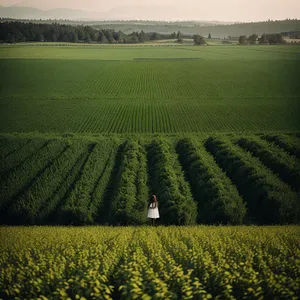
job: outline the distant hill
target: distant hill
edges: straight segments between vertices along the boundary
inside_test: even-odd
[[[285,20],[245,23],[232,23],[216,21],[143,21],[140,20],[146,20],[157,19],[163,19],[164,13],[168,8],[171,11],[174,17],[179,16],[180,12],[170,6],[161,6],[159,10],[153,8],[136,6],[131,6],[117,7],[106,12],[89,12],[81,10],[67,9],[60,8],[58,9],[45,10],[29,7],[14,6],[8,7],[0,6],[0,18],[9,18],[19,20],[30,20],[36,23],[51,23],[57,20],[62,24],[69,24],[73,25],[80,24],[90,25],[97,29],[111,29],[120,30],[127,34],[134,31],[157,32],[165,34],[169,34],[180,30],[183,34],[199,34],[207,37],[210,32],[213,38],[236,37],[242,35],[250,35],[254,33],[260,35],[264,33],[300,32],[300,20]]]
[[[40,9],[28,6],[28,2],[23,1],[20,5],[12,6],[0,6],[0,18],[25,19],[29,19],[46,20],[50,19],[87,20],[165,20],[168,16],[172,16],[171,20],[182,20],[182,13],[178,8],[171,6],[129,6],[121,6],[113,8],[106,12],[90,12],[81,10],[61,8],[45,10]],[[230,22],[208,21],[200,21],[204,24],[230,24]]]
[[[182,33],[191,35],[195,34],[199,34],[206,37],[211,34],[213,38],[236,37],[242,35],[246,35],[248,36],[254,33],[260,35],[264,33],[269,34],[286,32],[296,32],[300,31],[300,20],[281,20],[277,21],[256,22],[248,23],[220,24],[208,24],[210,23],[192,21],[188,22],[150,22],[152,23],[144,22],[111,22],[107,21],[103,22],[91,23],[95,28],[120,30],[125,33],[129,33],[133,31],[157,32],[165,34],[169,34],[173,32],[181,31]]]
[[[45,19],[67,19],[71,20],[88,19],[104,19],[104,13],[94,12],[88,12],[81,10],[79,10],[60,8],[48,10],[43,10],[31,7],[26,7],[12,6],[8,7],[0,6],[0,18],[27,19],[38,19],[36,20]]]

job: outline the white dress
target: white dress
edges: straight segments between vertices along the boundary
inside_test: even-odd
[[[147,217],[150,218],[155,219],[159,218],[159,212],[157,204],[156,203],[156,208],[150,208],[155,206],[155,203],[152,203],[149,205]]]

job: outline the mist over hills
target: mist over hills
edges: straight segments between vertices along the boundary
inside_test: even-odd
[[[70,24],[74,25],[79,24],[90,25],[97,29],[113,29],[129,34],[134,31],[157,32],[164,34],[169,34],[180,30],[182,33],[191,35],[199,34],[207,37],[210,32],[213,37],[223,38],[229,36],[250,35],[254,33],[260,35],[264,33],[300,32],[300,20],[294,19],[274,21],[253,22],[249,23],[213,21],[200,21],[202,14],[198,14],[200,18],[188,21],[184,21],[185,8],[179,9],[173,6],[163,5],[143,6],[139,5],[131,6],[119,6],[111,9],[106,12],[102,12],[92,11],[93,6],[90,6],[91,11],[76,9],[58,8],[45,10],[21,5],[30,4],[33,0],[26,0],[27,2],[22,1],[18,6],[0,6],[0,17],[19,20],[29,20],[35,23],[51,23],[56,20],[61,24]],[[173,19],[167,19],[164,15],[172,15]]]
[[[73,9],[60,8],[47,10],[43,10],[36,8],[30,7],[26,7],[12,6],[8,7],[0,6],[0,18],[27,19],[68,19],[72,20],[87,19],[103,19],[104,15],[103,13],[95,12],[89,12],[81,10]]]
[[[184,16],[186,15],[179,7],[165,5],[141,6],[119,6],[111,9],[105,12],[91,11],[86,11],[77,9],[59,8],[46,10],[22,5],[26,3],[21,1],[20,5],[14,6],[0,6],[0,18],[25,19],[34,19],[38,20],[57,19],[80,20],[157,20],[168,20],[172,21],[181,20],[185,20]],[[209,21],[200,21],[209,24],[230,24],[233,22]],[[195,18],[194,20],[199,20],[199,18]]]

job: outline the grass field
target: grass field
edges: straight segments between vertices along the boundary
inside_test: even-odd
[[[0,299],[132,299],[285,299],[296,299],[300,288],[299,241],[299,227],[200,227],[114,228],[100,227],[78,228],[37,227],[33,228],[0,228],[1,239],[0,250]]]
[[[299,110],[300,46],[253,46],[159,47],[155,46],[105,47],[97,46],[87,47],[23,46],[0,46],[0,65],[3,76],[0,85],[0,112],[1,132],[27,132],[120,133],[171,133],[192,132],[196,133],[217,132],[258,131],[296,131],[300,129]],[[137,58],[148,60],[136,62]]]

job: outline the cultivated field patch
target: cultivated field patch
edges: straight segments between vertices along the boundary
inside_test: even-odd
[[[182,299],[247,298],[296,298],[299,290],[299,250],[297,246],[299,239],[299,228],[291,226],[279,227],[244,227],[240,226],[230,227],[210,227],[198,226],[196,227],[161,227],[155,228],[137,227],[98,227],[74,228],[68,227],[0,228],[0,233],[3,237],[0,246],[0,287],[0,297],[5,299],[22,298],[50,298],[123,299],[173,299],[178,298]],[[10,278],[15,278],[12,284]]]
[[[155,133],[254,131],[299,130],[299,101],[300,89],[297,80],[300,76],[299,55],[295,55],[296,46],[244,47],[233,46],[225,47],[181,47],[169,49],[152,48],[154,49],[127,48],[109,49],[100,46],[96,49],[48,47],[13,46],[0,48],[0,65],[5,75],[0,82],[0,119],[2,132],[29,132],[120,133]]]
[[[138,225],[148,223],[146,218],[148,201],[151,194],[156,194],[159,200],[161,218],[160,223],[165,225],[218,224],[280,224],[297,223],[300,219],[299,195],[300,177],[300,162],[297,156],[287,151],[284,143],[280,145],[267,141],[272,135],[232,135],[172,137],[134,136],[127,138],[121,136],[103,137],[58,137],[46,138],[30,136],[8,136],[1,137],[0,217],[2,224],[47,224],[76,225],[93,224]],[[292,143],[299,145],[299,140],[295,134],[281,135],[276,136],[281,140],[287,139]]]

